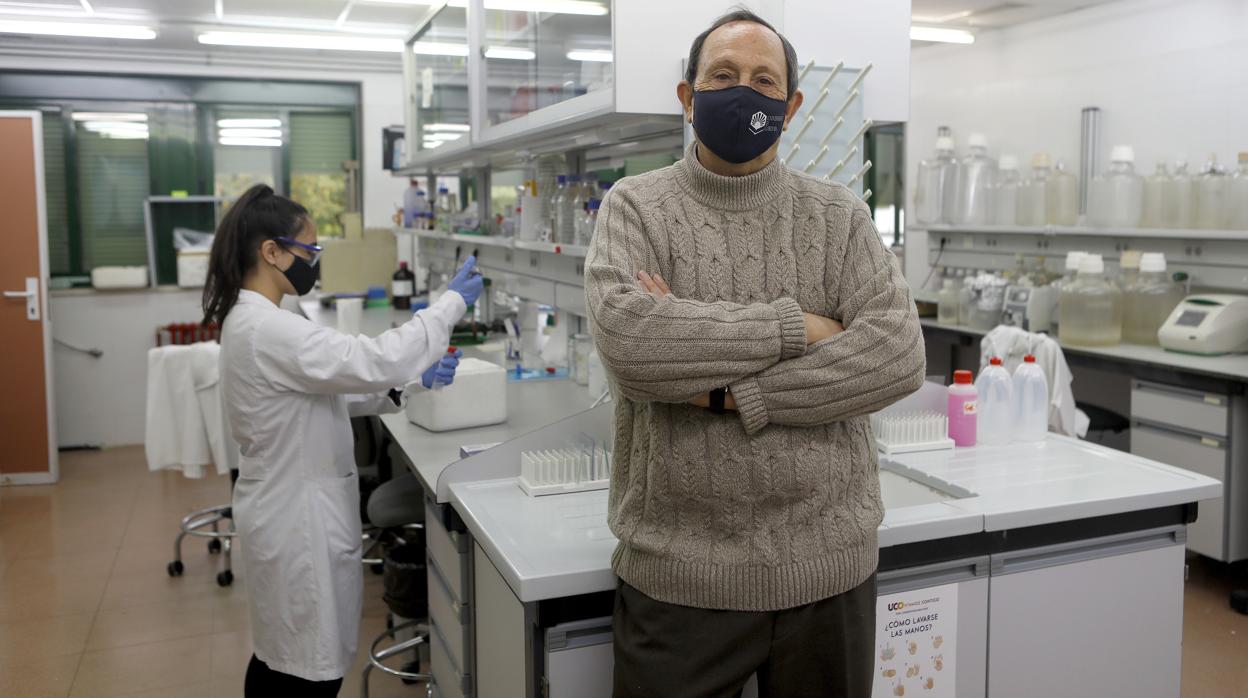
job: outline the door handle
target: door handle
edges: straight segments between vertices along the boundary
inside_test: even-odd
[[[11,298],[15,299],[24,298],[26,301],[26,315],[28,320],[32,321],[36,321],[40,320],[39,306],[40,299],[39,294],[39,279],[36,277],[28,277],[25,279],[26,285],[26,291],[3,291],[4,298]]]

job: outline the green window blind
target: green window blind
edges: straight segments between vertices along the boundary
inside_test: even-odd
[[[146,247],[143,210],[145,198],[149,195],[148,144],[145,138],[111,138],[79,127],[77,131],[81,230],[83,246],[84,268],[89,270],[97,266],[126,265],[146,265]]]
[[[73,272],[70,248],[65,150],[64,125],[59,111],[43,111],[43,153],[50,274],[55,275],[66,275]]]
[[[345,211],[346,195],[346,174],[342,167],[344,162],[355,158],[355,135],[350,114],[342,113],[291,113],[290,118],[290,136],[289,151],[291,196],[308,208],[316,223],[319,235],[336,236],[343,234],[339,216]]]

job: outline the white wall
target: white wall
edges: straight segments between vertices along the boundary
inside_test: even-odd
[[[1076,12],[999,31],[980,33],[971,46],[948,45],[915,50],[911,59],[911,117],[907,129],[907,174],[913,179],[918,161],[933,151],[937,126],[951,126],[962,153],[967,136],[975,130],[987,134],[993,154],[1013,152],[1025,163],[1034,151],[1045,150],[1078,170],[1081,108],[1094,105],[1102,109],[1099,159],[1104,164],[1114,143],[1134,145],[1138,170],[1149,174],[1159,158],[1170,162],[1182,155],[1202,167],[1210,152],[1216,152],[1222,165],[1233,164],[1237,151],[1248,150],[1248,5],[1244,0],[1132,0]],[[920,283],[927,274],[926,234],[907,233],[906,272],[911,283]]]

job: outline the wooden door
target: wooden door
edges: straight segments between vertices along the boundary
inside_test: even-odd
[[[41,114],[34,112],[0,112],[0,153],[4,153],[0,176],[0,286],[0,391],[0,484],[34,484],[55,482],[58,476],[52,405],[51,334],[47,316],[47,285],[48,271]]]

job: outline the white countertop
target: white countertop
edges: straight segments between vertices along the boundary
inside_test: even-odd
[[[883,468],[917,472],[917,477],[939,488],[970,490],[973,496],[887,508],[879,533],[881,547],[1169,506],[1220,497],[1222,484],[1210,478],[1086,442],[1051,434],[1044,444],[982,447],[896,456]],[[514,478],[452,484],[450,501],[522,602],[609,590],[616,584],[609,563],[616,542],[606,525],[607,491],[530,498],[520,490]]]
[[[1221,356],[1201,356],[1171,352],[1160,347],[1124,343],[1116,346],[1102,347],[1063,346],[1063,351],[1068,354],[1079,354],[1117,359],[1158,366],[1166,369],[1205,374],[1248,382],[1248,355],[1240,354]],[[964,326],[940,323],[930,318],[921,318],[922,326],[953,331],[982,337],[987,331]]]

